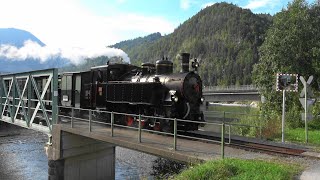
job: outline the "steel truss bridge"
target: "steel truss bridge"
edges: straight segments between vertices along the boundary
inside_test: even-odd
[[[52,129],[52,125],[57,123],[58,111],[58,73],[57,69],[48,69],[46,70],[34,71],[22,73],[12,74],[0,75],[0,117],[2,121],[23,127],[32,129],[46,133],[51,135]]]
[[[12,74],[0,75],[0,121],[9,123],[45,133],[49,135],[49,141],[47,149],[47,155],[49,160],[49,179],[79,179],[84,178],[111,179],[115,179],[115,146],[119,146],[167,158],[188,163],[208,160],[217,157],[233,153],[230,149],[224,147],[225,144],[231,144],[230,138],[232,126],[240,126],[238,124],[224,123],[228,119],[225,111],[220,118],[223,122],[216,122],[212,121],[204,122],[196,122],[211,130],[216,128],[220,134],[220,139],[216,140],[185,135],[177,133],[177,124],[182,121],[189,123],[195,122],[187,120],[120,113],[87,109],[71,108],[71,114],[59,114],[59,108],[67,108],[65,107],[59,107],[58,86],[58,73],[57,69],[49,69],[44,70]],[[144,119],[148,118],[169,120],[174,124],[173,133],[155,131],[143,128]],[[130,116],[135,118],[135,126],[125,126],[114,123],[116,118],[121,116]],[[250,128],[261,128],[261,122],[260,126],[254,125],[244,125]],[[218,93],[216,92],[205,92],[204,96],[213,97],[211,93]],[[248,153],[243,150],[243,154]],[[253,120],[260,119],[258,117]],[[53,172],[57,174],[50,174]]]

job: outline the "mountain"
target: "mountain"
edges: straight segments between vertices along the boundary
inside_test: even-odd
[[[127,41],[118,43],[112,46],[124,50],[129,56],[132,62],[136,64],[143,62],[154,62],[163,56],[167,56],[174,61],[174,65],[179,68],[180,64],[177,60],[176,55],[181,52],[190,52],[192,57],[197,58],[201,60],[201,67],[199,71],[205,85],[210,85],[251,84],[251,74],[253,65],[258,61],[258,49],[264,40],[265,34],[272,21],[272,16],[263,14],[253,14],[249,9],[243,9],[232,4],[224,3],[217,3],[202,10],[175,29],[173,33],[159,38],[152,41],[143,41],[143,38],[139,40],[139,44],[133,45],[136,40]]]
[[[120,48],[131,49],[140,44],[149,43],[151,43],[161,38],[162,37],[161,33],[157,32],[144,37],[139,37],[131,40],[127,40],[117,43],[111,46],[115,48]]]
[[[112,47],[124,50],[129,56],[132,59],[134,59],[133,64],[140,65],[141,63],[141,61],[137,61],[139,58],[141,51],[143,51],[146,47],[147,46],[151,45],[156,41],[162,38],[163,36],[160,34],[162,33],[157,32],[144,37],[140,37],[130,40],[122,41],[111,46]]]
[[[24,41],[29,40],[36,42],[40,45],[43,46],[45,46],[45,44],[39,40],[39,39],[29,32],[28,31],[12,28],[0,28],[0,44],[7,44],[12,45],[18,47],[23,47],[24,43]]]
[[[60,58],[53,58],[49,60],[44,63],[41,63],[38,59],[28,58],[27,58],[23,60],[12,59],[8,59],[4,57],[3,57],[0,52],[0,72],[11,73],[28,71],[58,67],[64,66],[65,65],[69,63],[65,60]],[[30,32],[24,30],[12,28],[0,28],[0,47],[6,45],[15,46],[13,47],[19,48],[23,47],[25,41],[30,40],[37,43],[41,46],[45,46],[45,44]]]

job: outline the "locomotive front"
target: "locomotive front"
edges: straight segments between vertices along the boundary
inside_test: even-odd
[[[200,110],[200,106],[203,102],[202,89],[202,82],[200,76],[196,72],[197,68],[199,65],[197,61],[193,62],[194,71],[189,71],[189,64],[190,54],[186,53],[181,53],[179,56],[182,68],[180,73],[173,73],[173,63],[166,59],[164,59],[157,61],[155,66],[152,64],[143,64],[141,73],[131,78],[132,83],[146,83],[161,84],[161,86],[157,86],[157,89],[152,90],[151,101],[152,106],[149,106],[148,112],[153,112],[150,115],[190,120],[194,122],[203,121],[203,114]],[[197,130],[199,123],[194,123],[178,122],[178,128],[182,130]],[[173,125],[169,122],[165,122],[156,120],[156,122],[151,122],[152,126],[169,127]]]
[[[182,53],[178,56],[181,62],[181,73],[174,73],[166,75],[164,79],[163,84],[168,90],[168,96],[171,97],[165,100],[171,100],[171,110],[173,117],[181,119],[185,119],[197,122],[198,121],[203,121],[203,114],[200,110],[200,106],[203,102],[202,86],[202,82],[200,76],[196,72],[199,65],[196,59],[193,63],[193,71],[189,71],[189,65],[190,53]],[[178,124],[182,127],[179,129],[190,130],[198,130],[198,123],[187,123],[181,122]]]

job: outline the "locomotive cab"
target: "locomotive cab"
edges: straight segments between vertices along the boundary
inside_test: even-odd
[[[136,72],[136,70],[138,67],[127,64],[109,64],[107,65],[99,66],[91,68],[91,78],[92,76],[91,85],[91,98],[92,96],[91,104],[91,108],[104,109],[106,108],[106,97],[108,97],[107,91],[107,87],[114,82],[123,81],[127,80],[125,78],[129,75]]]
[[[68,73],[64,73],[60,75],[61,79],[60,84],[60,98],[61,96],[60,102],[62,106],[67,107],[73,107],[80,108],[82,103],[81,102],[81,77],[81,73],[79,72],[70,72]]]

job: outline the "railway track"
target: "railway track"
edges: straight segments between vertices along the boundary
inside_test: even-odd
[[[273,154],[288,156],[301,156],[302,153],[307,151],[301,149],[293,148],[286,147],[273,145],[255,142],[251,142],[243,140],[235,139],[231,139],[230,144],[226,144],[226,146],[242,149],[247,150],[258,152],[263,152],[269,154]],[[204,139],[219,141],[221,141],[221,137],[216,135],[208,134],[204,131],[198,133],[196,132],[180,132],[178,133],[184,136],[190,136],[203,139],[203,141],[207,141]],[[229,142],[229,138],[225,138],[225,142]],[[217,144],[220,142],[216,142]]]

